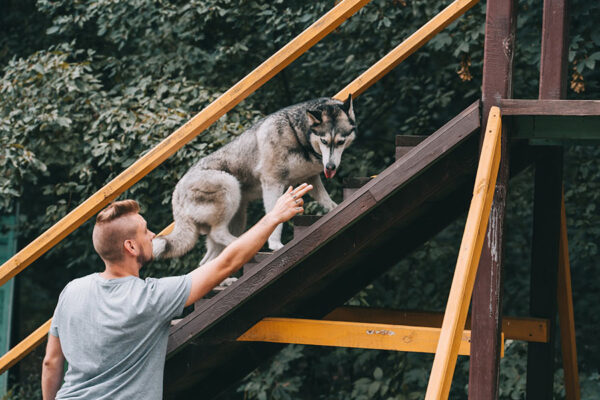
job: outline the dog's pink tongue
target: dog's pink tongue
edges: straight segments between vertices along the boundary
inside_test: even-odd
[[[328,179],[333,178],[336,172],[336,170],[329,170],[326,168],[324,168],[324,173],[326,178]]]

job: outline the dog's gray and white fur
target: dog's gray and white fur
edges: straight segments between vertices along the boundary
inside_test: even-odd
[[[336,206],[322,184],[319,175],[322,169],[328,179],[333,177],[340,163],[343,151],[355,139],[356,125],[351,96],[344,102],[328,98],[319,98],[285,108],[263,118],[227,145],[198,161],[182,178],[176,185],[172,199],[175,226],[171,234],[153,239],[153,252],[156,259],[178,257],[189,251],[195,244],[200,234],[207,234],[206,244],[207,252],[200,265],[214,258],[244,230],[246,225],[246,209],[249,202],[262,196],[266,212],[270,211],[279,197],[290,185],[306,182],[313,185],[311,196],[329,211]],[[282,247],[281,239],[282,228],[280,224],[269,238],[268,247],[276,251]]]

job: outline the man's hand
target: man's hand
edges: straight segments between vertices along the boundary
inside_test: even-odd
[[[304,201],[302,198],[308,191],[312,190],[313,186],[304,183],[293,190],[291,185],[286,192],[278,199],[273,209],[269,213],[270,216],[275,219],[277,224],[282,223],[287,221],[296,215],[304,211],[303,207]]]

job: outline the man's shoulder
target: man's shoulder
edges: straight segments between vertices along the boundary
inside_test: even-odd
[[[88,287],[91,282],[95,279],[94,276],[98,274],[94,273],[88,275],[71,280],[65,287],[62,293],[74,290],[78,290],[82,288]]]

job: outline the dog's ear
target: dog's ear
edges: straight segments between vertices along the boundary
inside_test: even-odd
[[[322,121],[322,112],[319,110],[308,110],[306,111],[309,121],[309,125],[312,126],[320,124]]]
[[[342,106],[343,109],[347,114],[352,122],[355,122],[355,117],[354,113],[353,108],[352,94],[350,92],[347,99],[344,102]]]

